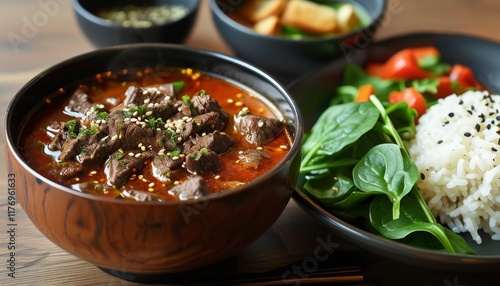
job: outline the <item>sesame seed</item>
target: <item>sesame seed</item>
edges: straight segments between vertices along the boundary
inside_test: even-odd
[[[152,182],[148,185],[148,187],[152,187],[156,184],[153,182]]]
[[[472,134],[468,132],[465,132],[464,135],[466,137],[471,137]]]
[[[239,101],[234,104],[237,106],[242,106],[243,104],[243,103]]]
[[[264,126],[264,122],[260,121],[258,123],[258,127],[260,128]]]
[[[232,103],[235,101],[232,99],[227,99],[227,103]]]
[[[180,182],[178,181],[174,181],[174,185],[179,185]]]
[[[94,175],[97,174],[97,171],[92,171],[91,170],[90,175]]]
[[[476,131],[479,132],[480,130],[480,126],[481,125],[477,124],[475,126]]]
[[[260,147],[255,148],[260,151],[263,150],[263,147],[259,146]]]
[[[172,157],[172,160],[178,160],[179,158],[179,156],[176,156]]]
[[[285,145],[280,145],[280,148],[284,150],[287,150],[289,148]]]
[[[437,144],[442,144],[443,142],[443,140],[439,140],[438,139]]]
[[[154,113],[152,111],[148,111],[145,113],[146,116],[150,116]]]
[[[140,147],[142,151],[145,151],[147,149],[145,148],[147,147],[143,146],[141,147]]]
[[[129,152],[128,155],[132,157],[136,155],[132,152]]]
[[[491,149],[493,152],[497,152],[498,150],[496,148],[492,147]]]
[[[136,155],[135,153],[135,158],[139,158],[141,155],[141,153],[137,153]]]
[[[154,188],[148,188],[149,193],[150,192],[153,192],[154,190]]]
[[[216,175],[214,178],[218,180],[218,178],[219,180],[221,176],[220,175]]]

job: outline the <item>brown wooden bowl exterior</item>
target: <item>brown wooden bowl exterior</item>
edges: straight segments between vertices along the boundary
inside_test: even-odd
[[[30,219],[43,234],[62,249],[99,267],[134,273],[148,274],[180,272],[204,266],[234,255],[243,249],[265,232],[279,216],[287,204],[294,188],[288,166],[274,177],[249,189],[207,199],[180,203],[143,203],[114,200],[63,190],[56,185],[41,179],[16,159],[11,150],[7,147],[8,172],[16,175],[17,200]]]

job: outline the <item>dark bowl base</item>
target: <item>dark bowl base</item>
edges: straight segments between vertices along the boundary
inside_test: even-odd
[[[194,277],[196,273],[199,273],[199,270],[193,270],[182,272],[171,273],[149,274],[144,274],[128,272],[124,271],[98,267],[98,268],[104,272],[120,279],[128,281],[137,283],[156,284],[166,284],[187,283]]]

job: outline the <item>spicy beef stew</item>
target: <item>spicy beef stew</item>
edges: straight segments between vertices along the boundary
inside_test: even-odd
[[[37,171],[52,180],[80,191],[126,199],[158,201],[173,199],[192,199],[211,193],[220,192],[244,184],[268,171],[286,155],[291,139],[282,121],[278,120],[271,107],[249,91],[217,78],[188,69],[145,69],[136,71],[126,70],[116,73],[102,73],[72,90],[60,90],[62,94],[48,101],[28,123],[31,128],[23,133],[21,144],[24,159]]]

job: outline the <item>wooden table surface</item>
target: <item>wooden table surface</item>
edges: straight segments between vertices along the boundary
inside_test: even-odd
[[[349,258],[355,264],[362,265],[365,277],[364,285],[486,285],[495,274],[488,273],[480,275],[467,273],[432,271],[394,262],[369,254],[339,239],[324,226],[299,208],[294,202],[290,201],[289,205],[274,226],[262,237],[237,256],[210,268],[222,273],[229,270],[239,272],[261,272],[292,263],[300,263],[312,255],[320,239],[330,239],[339,245],[330,260]],[[1,0],[0,5],[0,114],[4,113],[9,101],[22,86],[39,72],[62,60],[95,49],[78,28],[69,0]],[[7,208],[7,174],[3,162],[0,167],[0,285],[130,285],[135,284],[114,277],[60,249],[44,237],[31,223],[19,205],[15,206],[15,220],[17,224],[15,232],[15,278],[9,277],[8,260],[9,256],[8,243],[10,239]],[[500,1],[494,0],[471,1],[467,0],[390,0],[388,10],[376,40],[416,31],[465,33],[482,37],[500,42],[500,33],[496,24],[500,10]],[[186,45],[232,54],[230,50],[216,31],[210,15],[207,0],[202,0],[202,7],[194,30],[187,41]],[[4,120],[3,115],[0,120],[3,129]],[[5,155],[0,151],[0,155],[3,160]]]

